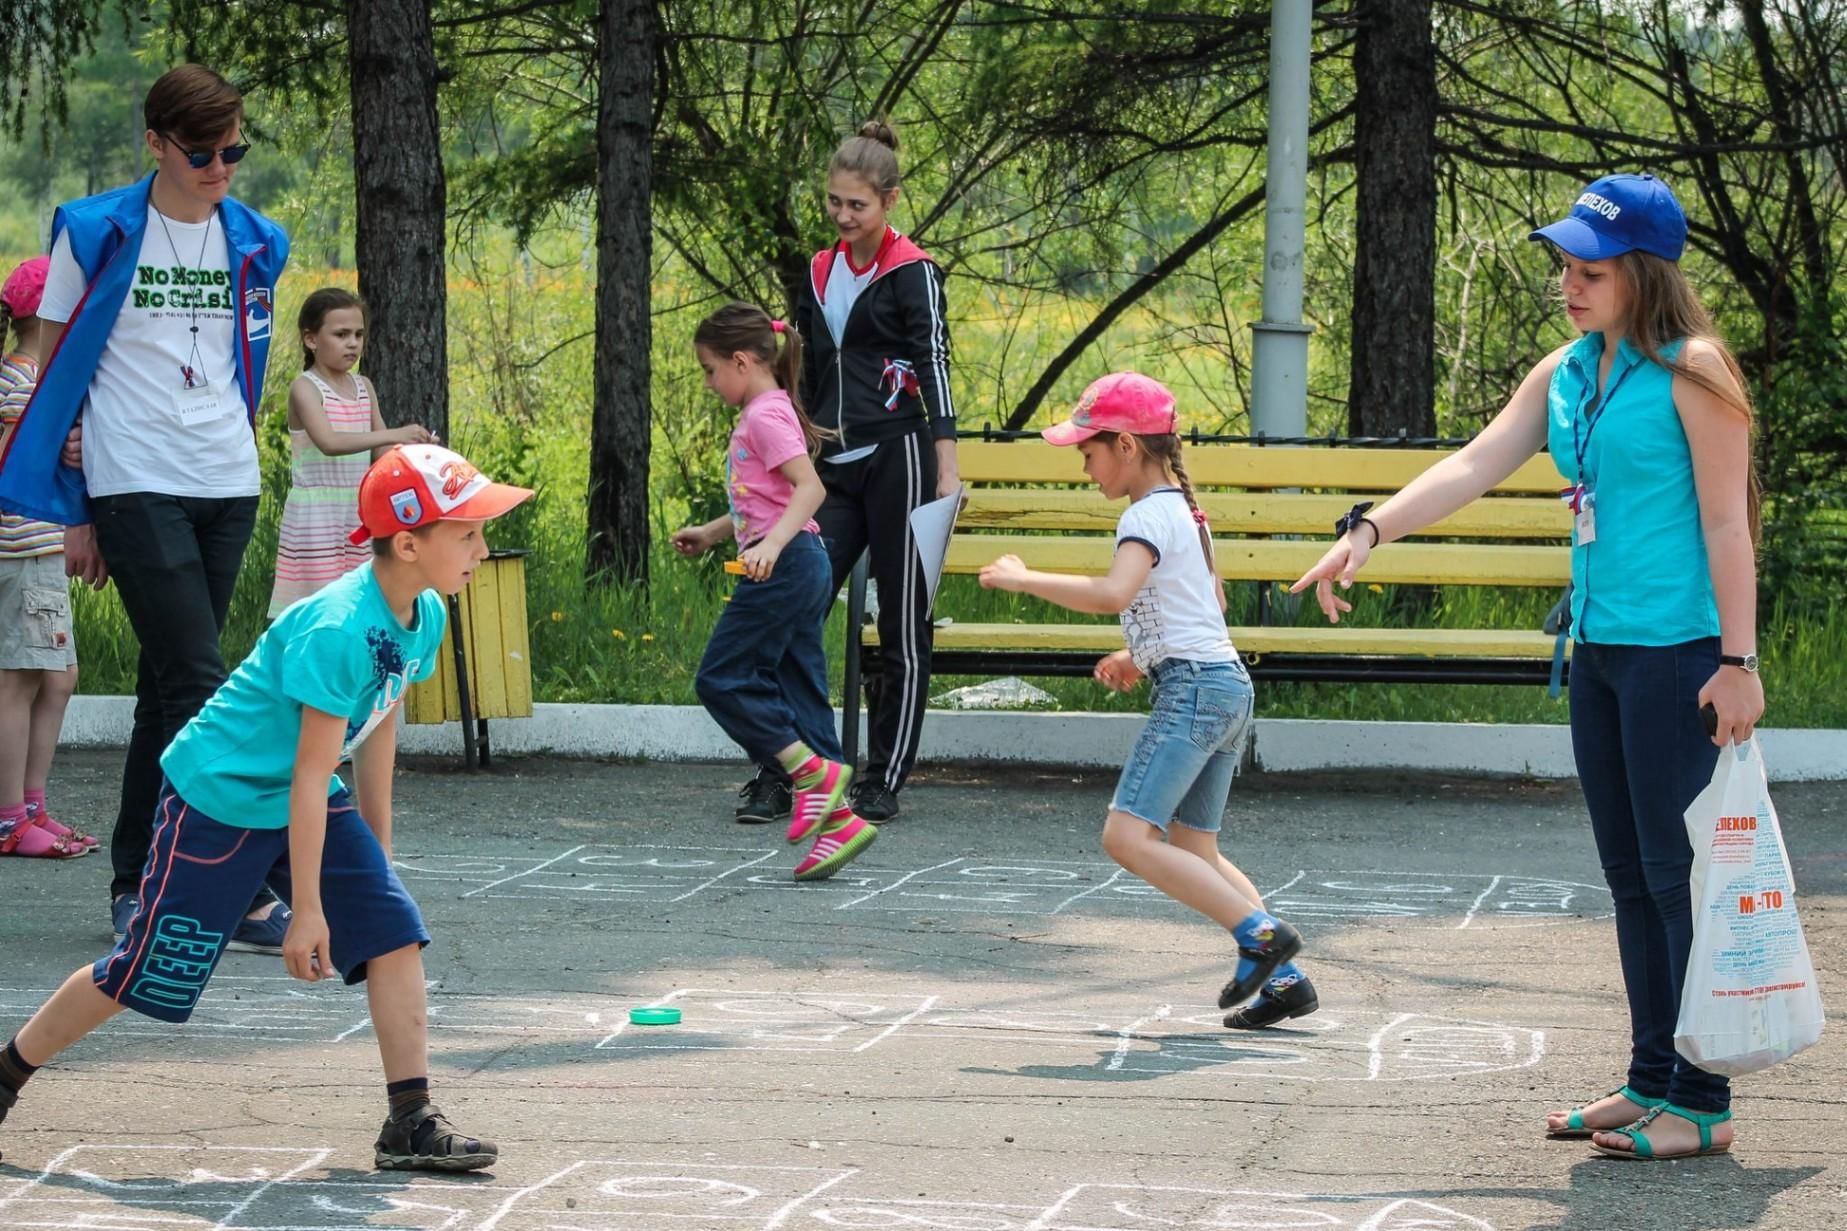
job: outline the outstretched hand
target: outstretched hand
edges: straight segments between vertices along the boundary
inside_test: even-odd
[[[1341,589],[1350,589],[1355,575],[1370,555],[1370,548],[1356,541],[1352,535],[1345,535],[1330,548],[1319,562],[1292,585],[1289,592],[1296,595],[1314,583],[1318,604],[1331,623],[1339,624],[1340,614],[1352,612],[1352,605],[1334,592],[1334,585],[1337,581]]]

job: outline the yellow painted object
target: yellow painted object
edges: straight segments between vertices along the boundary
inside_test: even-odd
[[[1266,653],[1323,653],[1356,656],[1382,656],[1550,658],[1556,638],[1543,632],[1515,630],[1446,630],[1358,627],[1344,624],[1314,627],[1262,626],[1232,627],[1227,631],[1241,654],[1254,658]],[[953,623],[936,629],[934,643],[936,649],[973,650],[1083,651],[1103,654],[1122,648],[1123,636],[1118,622],[1033,625],[1002,623]],[[867,627],[863,643],[877,645],[877,629]]]
[[[436,675],[408,690],[405,706],[406,722],[429,724],[457,721],[463,718],[455,664],[453,637],[462,634],[473,716],[478,719],[528,717],[533,714],[532,670],[525,579],[525,552],[496,553],[481,564],[459,597],[460,620],[452,620],[439,653],[440,659]]]
[[[1184,455],[1190,478],[1198,487],[1232,487],[1250,489],[1298,489],[1391,494],[1451,452],[1442,450],[1308,447],[1290,448],[1221,444],[1186,446]],[[1087,484],[1079,451],[1031,441],[1003,442],[961,441],[957,448],[960,477],[968,483],[1040,483]],[[1493,489],[1498,494],[1555,496],[1565,484],[1549,457],[1539,456],[1522,465],[1509,479]]]
[[[1562,586],[1570,580],[1570,556],[1565,548],[1506,544],[1430,543],[1412,541],[1388,544],[1370,555],[1362,573],[1364,582],[1526,586]],[[1115,549],[1114,538],[1097,535],[1034,535],[959,534],[951,541],[946,568],[950,573],[974,573],[1001,554],[1016,553],[1031,568],[1060,573],[1102,575],[1109,571]],[[1324,534],[1315,540],[1293,541],[1213,537],[1219,574],[1227,580],[1294,582],[1324,555],[1332,535]]]
[[[1451,453],[1428,449],[1289,448],[1206,443],[1185,448],[1186,467],[1213,534],[1218,572],[1229,582],[1292,582],[1319,561],[1331,541],[1332,526],[1357,500],[1381,501]],[[961,476],[971,487],[948,552],[947,572],[970,575],[1001,554],[1018,554],[1029,567],[1068,574],[1104,575],[1115,557],[1114,529],[1125,505],[1105,499],[1083,473],[1079,451],[1030,442],[964,441],[957,447]],[[1557,496],[1563,482],[1549,458],[1540,455],[1522,466],[1486,497],[1416,535],[1372,552],[1362,575],[1365,583],[1533,587],[1561,590],[1570,582],[1571,515]],[[1238,650],[1256,660],[1266,653],[1388,657],[1551,659],[1558,638],[1538,630],[1365,628],[1349,621],[1337,626],[1262,626],[1229,629]],[[945,650],[1108,652],[1122,645],[1118,624],[951,624],[937,630],[935,644]],[[876,630],[867,628],[863,644],[876,644]]]
[[[970,490],[968,502],[956,521],[958,531],[986,529],[1034,531],[1067,530],[1112,535],[1126,503],[1107,500],[1094,486],[1084,489],[978,487]],[[1196,492],[1215,534],[1307,535],[1327,543],[1333,523],[1355,503],[1356,495],[1203,490]],[[1552,496],[1495,498],[1476,501],[1449,518],[1420,532],[1418,538],[1441,537],[1528,539],[1563,539],[1570,531],[1570,513],[1562,501]]]

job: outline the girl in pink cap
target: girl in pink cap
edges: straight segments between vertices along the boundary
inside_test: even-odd
[[[44,795],[63,717],[77,680],[77,659],[64,557],[63,527],[11,514],[0,516],[0,855],[63,859],[85,855],[99,843],[50,817]],[[0,288],[0,342],[11,332],[16,344],[0,363],[0,432],[10,433],[37,386],[40,323],[38,313],[50,259],[40,256],[19,265]]]
[[[1238,966],[1217,997],[1230,1028],[1260,1028],[1315,1012],[1319,1003],[1312,985],[1291,960],[1301,947],[1298,932],[1266,911],[1254,883],[1219,852],[1217,833],[1251,725],[1254,702],[1253,684],[1226,632],[1224,590],[1216,572],[1211,539],[1183,463],[1173,395],[1157,381],[1132,371],[1097,379],[1084,393],[1070,419],[1042,432],[1053,445],[1075,445],[1083,454],[1084,468],[1108,499],[1131,498],[1117,526],[1115,559],[1105,577],[1077,577],[1030,570],[1016,555],[1003,556],[981,570],[983,586],[1030,594],[1079,612],[1119,614],[1128,647],[1103,658],[1094,670],[1097,681],[1125,693],[1146,675],[1153,683],[1152,710],[1119,780],[1105,823],[1103,847],[1120,866],[1232,932],[1238,948]]]

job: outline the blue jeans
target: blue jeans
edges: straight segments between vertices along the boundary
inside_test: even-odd
[[[1689,879],[1693,855],[1683,820],[1685,810],[1710,781],[1719,751],[1707,735],[1699,713],[1698,692],[1718,669],[1719,639],[1707,638],[1672,646],[1576,645],[1570,664],[1570,721],[1575,758],[1602,867],[1614,900],[1618,946],[1632,1023],[1632,1054],[1626,1082],[1638,1092],[1697,1111],[1716,1112],[1730,1108],[1728,1079],[1696,1068],[1676,1054],[1674,1038],[1693,929]]]
[[[826,759],[842,760],[830,698],[822,629],[834,596],[829,556],[816,535],[803,532],[783,549],[769,577],[762,581],[740,580],[712,633],[695,680],[697,695],[714,720],[756,763],[775,770],[780,752],[799,739]]]
[[[1150,715],[1121,774],[1110,808],[1143,819],[1165,832],[1171,822],[1202,832],[1217,833],[1251,726],[1255,694],[1246,668],[1239,662],[1208,663],[1168,657],[1155,665],[1149,674],[1153,693]]]

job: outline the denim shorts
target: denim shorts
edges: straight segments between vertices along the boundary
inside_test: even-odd
[[[1170,821],[1201,832],[1217,832],[1253,721],[1254,691],[1246,668],[1239,662],[1210,663],[1168,657],[1149,672],[1153,693],[1151,712],[1117,784],[1110,809],[1138,817],[1165,831]]]

